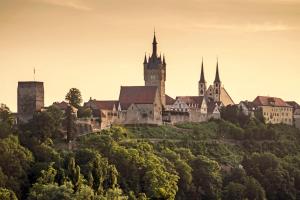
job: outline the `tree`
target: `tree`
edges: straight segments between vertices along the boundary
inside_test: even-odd
[[[14,123],[14,119],[13,115],[9,109],[5,104],[1,104],[0,107],[0,138],[4,138],[8,136],[8,135],[13,133],[14,132],[13,127]]]
[[[265,191],[261,185],[255,178],[251,177],[247,177],[244,184],[245,186],[244,197],[250,200],[266,200]]]
[[[0,186],[0,199],[3,200],[18,200],[14,192],[8,189],[4,188],[1,188]]]
[[[79,89],[75,88],[71,88],[67,94],[65,98],[69,103],[71,105],[75,107],[75,108],[79,108],[81,103],[82,103],[82,99],[81,92],[80,93]]]
[[[68,176],[74,186],[74,191],[79,191],[83,183],[83,178],[80,172],[80,168],[79,165],[76,165],[74,157],[70,157],[68,161],[67,172],[68,172]]]
[[[53,129],[52,127],[53,134],[51,134],[55,137],[61,136],[63,127],[63,121],[65,116],[64,115],[63,111],[58,108],[54,106],[49,106],[46,112],[50,115],[52,121]]]
[[[48,138],[54,138],[60,135],[61,135],[62,130],[63,114],[59,109],[53,106],[50,106],[47,111],[39,112],[34,113],[33,117],[28,123],[21,126],[22,131],[23,129],[22,139],[23,139],[25,143],[31,143],[34,138],[36,138],[40,144],[41,143],[45,142]],[[23,138],[26,136],[23,136],[27,131],[29,136],[30,137],[28,142],[28,138]],[[33,145],[28,145],[31,146]]]
[[[28,200],[56,200],[60,199],[67,200],[74,200],[74,192],[72,188],[73,187],[71,183],[69,183],[62,185],[59,186],[58,184],[49,184],[35,183],[32,188],[31,188],[28,196]]]
[[[78,114],[77,112],[78,118],[90,118],[92,115],[92,110],[90,108],[80,107],[78,109]]]
[[[267,199],[275,200],[276,199],[296,199],[296,191],[294,185],[294,179],[287,170],[283,168],[280,161],[274,154],[270,153],[263,153],[261,154],[257,153],[253,153],[253,154],[243,159],[242,163],[248,175],[252,176],[262,185],[266,192]]]
[[[29,182],[28,181],[28,173],[30,168],[33,161],[33,157],[30,151],[19,144],[18,138],[14,136],[10,136],[4,139],[0,139],[0,167],[2,171],[8,178],[5,184],[7,188],[13,190],[19,197],[27,186],[28,187]]]
[[[240,183],[230,182],[229,185],[226,186],[223,193],[223,200],[244,200],[244,195],[246,187]]]
[[[76,117],[74,113],[73,108],[72,106],[68,106],[68,107],[66,111],[66,115],[65,122],[67,133],[67,141],[68,143],[74,139],[76,132],[76,127],[75,120],[76,122]]]
[[[239,124],[242,127],[246,125],[249,122],[250,118],[250,114],[249,116],[243,113],[242,108],[241,108],[236,105],[229,105],[225,107],[222,107],[221,112],[221,118],[225,120],[229,121],[235,124]]]
[[[12,127],[14,123],[14,119],[13,115],[10,110],[5,104],[1,104],[0,107],[0,120],[1,122],[5,122],[6,123]]]
[[[191,161],[191,166],[193,170],[192,174],[193,176],[193,181],[195,185],[196,189],[195,194],[198,198],[205,199],[219,199],[221,195],[222,178],[221,177],[220,171],[221,169],[217,162],[210,159],[204,156],[197,156],[196,158]]]

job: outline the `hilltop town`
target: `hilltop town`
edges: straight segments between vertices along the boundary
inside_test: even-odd
[[[228,92],[224,87],[221,80],[219,62],[216,62],[216,69],[214,82],[210,85],[207,84],[204,71],[205,67],[202,59],[200,74],[198,84],[198,94],[191,96],[177,96],[173,98],[168,95],[165,90],[165,86],[167,79],[167,62],[165,56],[158,55],[158,42],[154,32],[151,57],[145,55],[143,64],[145,85],[141,86],[121,86],[118,100],[101,100],[91,99],[83,104],[83,108],[91,110],[91,116],[77,119],[81,132],[86,132],[104,129],[116,125],[148,124],[152,125],[173,124],[177,124],[187,122],[203,122],[212,119],[221,119],[221,109],[230,106],[237,106],[246,116],[256,117],[258,112],[262,115],[265,122],[273,124],[281,123],[295,126],[300,128],[300,105],[293,101],[285,101],[280,98],[265,96],[258,96],[252,101],[246,100],[236,104],[230,96]],[[29,81],[31,82],[18,82],[18,109],[16,117],[18,123],[28,122],[33,116],[35,112],[41,112],[48,109],[44,104],[44,86],[43,82]],[[64,102],[54,102],[53,106],[65,111],[71,104]],[[74,115],[77,116],[77,109],[73,107]]]

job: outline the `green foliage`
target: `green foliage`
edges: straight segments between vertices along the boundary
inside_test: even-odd
[[[219,199],[221,196],[221,186],[222,184],[221,169],[218,163],[204,156],[198,156],[191,161],[191,165],[193,170],[192,174],[193,176],[195,187],[195,191],[193,195],[195,199],[201,198],[202,199]]]
[[[0,107],[0,138],[4,138],[11,134],[15,132],[13,128],[14,123],[14,119],[13,115],[10,110],[5,104],[1,104]]]
[[[18,200],[14,192],[8,189],[2,188],[0,186],[0,199],[3,200]]]
[[[5,139],[0,139],[0,196],[2,189],[4,195],[15,193],[20,199],[40,199],[111,200],[125,199],[134,200],[159,199],[246,199],[250,200],[279,199],[300,199],[300,131],[292,127],[284,125],[266,125],[255,119],[250,119],[245,123],[239,120],[232,122],[221,120],[212,120],[208,122],[179,124],[175,126],[166,125],[160,126],[131,126],[127,127],[117,126],[96,133],[78,137],[70,136],[74,145],[73,149],[69,150],[65,142],[56,138],[61,128],[60,113],[54,108],[50,108],[44,114],[25,126],[20,134],[21,144],[11,134],[17,132],[11,129]],[[30,150],[21,145],[27,146]]]
[[[78,118],[90,118],[92,115],[92,110],[90,108],[80,107],[78,109],[77,116],[78,114]]]
[[[14,123],[14,119],[13,115],[8,107],[4,104],[0,104],[0,121],[4,123],[6,123],[11,127],[12,127]]]
[[[21,139],[23,143],[27,144],[27,146],[32,146],[32,141],[36,140],[37,143],[42,143],[46,141],[47,139],[52,138],[60,137],[62,128],[63,118],[63,114],[60,110],[53,106],[50,106],[48,110],[46,111],[40,112],[36,112],[33,117],[28,123],[21,126],[22,133],[21,137],[23,137]]]
[[[70,104],[71,105],[76,108],[79,108],[81,103],[82,103],[82,99],[81,92],[80,93],[79,89],[75,88],[71,88],[67,94],[65,98]]]
[[[37,200],[35,199],[44,200],[55,200],[59,199],[68,200],[73,200],[74,198],[74,192],[71,184],[60,185],[60,186],[57,184],[49,184],[35,183],[31,189],[28,198],[28,200]]]
[[[2,174],[6,174],[4,175],[7,176],[7,180],[5,184],[5,187],[14,191],[20,196],[23,190],[28,184],[28,175],[27,175],[33,161],[33,157],[31,152],[27,149],[20,145],[18,140],[16,136],[11,136],[4,139],[0,139],[0,167],[2,170]]]
[[[229,121],[235,124],[238,124],[243,127],[243,126],[249,122],[250,118],[250,116],[245,115],[240,108],[236,105],[229,105],[225,107],[222,107],[221,112],[221,118],[225,120]]]
[[[224,188],[223,200],[242,200],[244,199],[244,195],[246,188],[245,186],[239,183],[231,182]]]
[[[294,178],[291,175],[288,170],[284,169],[279,159],[274,155],[270,153],[264,153],[260,154],[254,153],[250,156],[245,158],[242,163],[247,173],[257,179],[262,185],[265,189],[268,199],[296,199],[296,194]]]
[[[65,123],[67,134],[67,142],[68,142],[72,141],[75,137],[76,131],[76,126],[75,122],[76,120],[76,116],[74,115],[73,108],[70,106],[69,105],[66,111],[66,114]]]

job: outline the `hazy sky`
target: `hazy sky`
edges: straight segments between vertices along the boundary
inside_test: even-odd
[[[120,85],[143,85],[143,59],[145,52],[150,53],[154,26],[156,30],[159,52],[165,53],[167,64],[167,72],[166,93],[174,97],[181,95],[197,95],[197,84],[200,75],[201,57],[204,57],[205,76],[209,84],[214,80],[216,60],[218,55],[221,80],[225,87],[236,103],[244,99],[252,100],[258,95],[278,96],[286,100],[295,100],[300,102],[300,1],[296,0],[0,0],[0,70],[1,74],[0,93],[0,102],[8,105],[12,110],[16,111],[17,81],[33,80],[33,68],[36,68],[37,80],[45,82],[45,102],[47,106],[55,101],[61,101],[72,86],[80,89],[86,102],[90,97],[103,100],[110,99],[118,99]]]

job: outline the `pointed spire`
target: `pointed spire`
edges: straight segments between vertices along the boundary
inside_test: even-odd
[[[144,63],[142,64],[147,64],[147,59],[146,54],[145,52]]]
[[[215,82],[220,83],[221,82],[220,79],[219,74],[218,61],[218,57],[217,59],[216,72],[214,83],[217,83]]]
[[[202,63],[201,68],[200,81],[198,82],[205,83],[204,69],[203,60],[203,56],[202,58]]]
[[[157,44],[156,36],[155,27],[154,29],[154,33],[153,44]]]
[[[158,57],[157,56],[157,46],[158,42],[157,44],[155,29],[154,31],[154,36],[152,46],[153,44],[153,49],[152,56]]]

